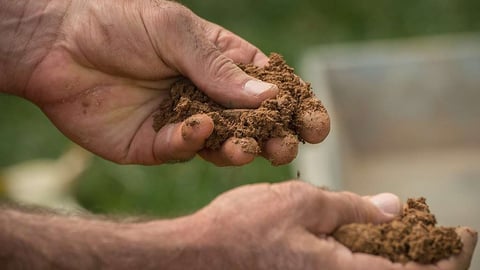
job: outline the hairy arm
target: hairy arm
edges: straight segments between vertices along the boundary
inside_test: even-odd
[[[89,217],[80,217],[66,216],[21,210],[7,209],[1,209],[0,214],[0,263],[3,269],[152,269],[192,269],[196,246],[201,242],[198,237],[202,231],[194,227],[190,217],[168,220],[135,223],[100,220]]]
[[[327,262],[327,258],[342,254],[337,243],[316,238],[312,231],[320,235],[331,231],[341,223],[362,219],[378,222],[390,219],[392,215],[383,214],[369,202],[357,196],[324,192],[310,185],[298,182],[289,182],[276,185],[261,184],[242,187],[221,195],[209,205],[194,214],[176,219],[139,222],[122,222],[96,218],[91,216],[68,216],[39,210],[0,208],[0,264],[6,269],[155,269],[170,270],[199,269],[212,270],[229,269],[234,270],[317,269],[321,265],[333,263],[332,268],[341,269],[352,269],[348,267],[336,267],[335,260]],[[393,198],[394,208],[398,208],[398,202]],[[328,222],[320,222],[327,217]],[[388,263],[380,260],[382,264]]]
[[[211,270],[273,270],[360,269],[383,270],[425,270],[429,269],[448,270],[468,269],[476,243],[477,233],[469,228],[457,228],[464,245],[462,253],[447,260],[443,260],[434,266],[409,263],[405,265],[395,264],[384,258],[360,253],[353,253],[328,235],[341,225],[354,222],[371,223],[381,223],[392,219],[401,209],[397,196],[390,194],[382,194],[371,197],[363,197],[350,193],[338,193],[325,191],[297,180],[278,184],[258,184],[241,187],[222,194],[204,208],[189,216],[175,219],[132,223],[123,223],[85,218],[23,212],[14,210],[0,209],[0,264],[3,269],[145,269],[180,270],[186,269]]]

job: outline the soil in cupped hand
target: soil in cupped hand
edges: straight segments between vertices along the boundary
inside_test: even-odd
[[[232,137],[237,138],[236,143],[240,144],[244,152],[254,154],[260,154],[263,145],[269,138],[285,138],[284,142],[295,146],[300,142],[304,142],[306,138],[301,137],[306,133],[316,132],[315,136],[324,139],[329,132],[330,126],[329,117],[326,110],[320,101],[314,95],[309,83],[306,83],[295,74],[293,68],[289,67],[279,54],[271,53],[268,64],[264,67],[240,64],[237,65],[249,75],[263,81],[275,84],[279,89],[279,93],[275,98],[264,100],[258,109],[233,109],[227,108],[213,101],[187,79],[180,79],[170,88],[170,99],[160,105],[160,110],[154,117],[154,129],[158,131],[164,124],[181,122],[196,114],[205,114],[212,118],[214,125],[214,130],[211,136],[205,142],[205,149],[218,150],[227,139]]]
[[[431,264],[461,252],[463,245],[459,236],[456,232],[454,228],[436,226],[436,219],[434,215],[430,213],[429,208],[424,197],[417,199],[409,199],[404,206],[402,214],[389,223],[375,225],[373,224],[353,224],[343,225],[334,232],[333,237],[338,241],[347,247],[353,252],[361,252],[384,257],[389,259],[393,262],[405,263],[411,261],[413,261],[424,264]]]

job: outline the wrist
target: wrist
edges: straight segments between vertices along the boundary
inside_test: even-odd
[[[168,220],[160,220],[137,224],[133,224],[124,235],[131,248],[132,257],[140,260],[138,264],[131,265],[134,268],[141,267],[148,268],[145,264],[155,265],[156,269],[174,270],[187,269],[223,269],[212,266],[212,260],[215,256],[211,239],[207,234],[210,230],[209,221],[195,214],[189,216]]]
[[[2,36],[0,40],[0,92],[5,92],[21,96],[25,96],[25,89],[28,83],[30,77],[35,68],[48,53],[60,34],[60,28],[64,17],[68,9],[71,0],[38,0],[34,1],[22,0],[13,1],[5,0],[0,0],[0,32]]]

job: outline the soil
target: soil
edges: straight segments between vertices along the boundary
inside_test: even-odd
[[[190,116],[201,113],[206,114],[212,118],[215,126],[212,135],[206,140],[205,149],[217,150],[230,137],[247,139],[234,140],[241,145],[245,153],[260,154],[262,145],[269,139],[275,137],[286,138],[285,143],[291,143],[296,146],[299,141],[304,141],[300,134],[300,129],[302,125],[302,119],[309,112],[322,112],[328,120],[327,112],[320,101],[314,95],[309,84],[300,79],[294,72],[293,68],[289,67],[279,54],[271,53],[269,63],[264,67],[258,67],[250,64],[246,65],[238,64],[238,66],[248,74],[263,81],[277,85],[280,91],[276,97],[264,101],[258,109],[229,109],[213,101],[201,91],[190,81],[186,79],[179,80],[171,87],[170,94],[171,98],[161,105],[159,113],[154,116],[154,129],[158,131],[164,125],[170,123],[177,123],[185,120]],[[328,130],[319,130],[318,132],[328,133]],[[329,125],[323,129],[329,129]]]
[[[399,217],[388,223],[376,225],[370,224],[351,224],[342,226],[334,232],[333,237],[354,252],[361,252],[381,256],[389,259],[394,262],[405,263],[409,261],[413,261],[425,264],[430,264],[460,253],[462,249],[463,245],[460,238],[453,227],[436,227],[436,217],[431,213],[424,197],[416,199],[409,199],[403,208],[403,212]]]

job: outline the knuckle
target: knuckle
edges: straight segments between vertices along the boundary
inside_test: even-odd
[[[300,205],[320,204],[320,205],[324,202],[325,198],[322,191],[314,186],[308,183],[302,181],[296,180],[286,182],[282,183],[279,187],[286,198],[295,204]]]
[[[304,190],[309,184],[306,183],[298,180],[290,180],[292,181],[288,181],[281,184],[282,188],[288,192],[286,193],[293,194],[303,192]]]
[[[233,79],[241,70],[233,63],[233,61],[221,53],[217,48],[213,46],[214,47],[208,48],[205,52],[205,56],[206,64],[208,69],[208,73],[213,77],[211,78],[217,81]]]
[[[227,36],[220,31],[217,37],[214,42],[217,47],[220,51],[224,51],[228,49],[226,48],[230,48],[234,47],[232,45],[233,39],[228,36]]]
[[[234,38],[234,36],[228,31],[222,28],[218,29],[220,30],[217,30],[216,34],[213,39],[213,42],[220,51],[224,52],[238,48],[241,48],[242,45],[239,39]]]
[[[162,27],[167,30],[175,29],[179,29],[190,32],[192,31],[192,26],[195,22],[193,12],[184,6],[178,3],[171,1],[156,0],[152,0],[150,5],[146,8],[151,9],[146,14],[152,14],[157,21],[157,25]]]
[[[371,220],[370,211],[366,211],[364,210],[368,210],[363,208],[362,200],[363,200],[361,197],[356,194],[351,192],[344,191],[339,193],[342,197],[344,204],[344,208],[350,210],[348,211],[343,211],[344,214],[349,216],[348,217],[344,217],[345,220],[351,220],[357,222],[365,222]]]

